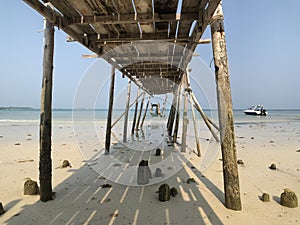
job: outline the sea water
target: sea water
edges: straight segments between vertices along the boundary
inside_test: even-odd
[[[242,110],[234,110],[234,123],[237,124],[260,123],[285,122],[300,122],[300,110],[268,110],[268,116],[259,116],[245,115]],[[105,109],[88,110],[80,109],[76,110],[68,109],[53,109],[52,113],[53,123],[62,123],[72,124],[74,120],[79,121],[83,123],[85,122],[96,121],[105,122],[107,117],[107,110]],[[40,110],[28,108],[24,109],[0,109],[0,126],[21,125],[38,125],[40,117]],[[218,114],[217,110],[204,110],[207,115],[214,121],[218,124]],[[125,111],[116,109],[113,112],[113,121],[120,117]],[[134,115],[134,110],[129,110],[129,121],[131,121]],[[148,109],[147,119],[159,119],[160,117],[155,118],[150,116],[149,110]],[[170,110],[166,110],[163,119],[167,119]],[[190,109],[188,112],[188,117],[192,119],[192,113]],[[196,115],[199,120],[201,119],[200,115],[196,110]]]

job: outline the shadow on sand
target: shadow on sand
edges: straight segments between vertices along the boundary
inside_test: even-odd
[[[194,168],[189,161],[187,164],[173,176],[163,182],[146,186],[126,186],[110,182],[93,170],[91,165],[87,163],[60,184],[53,189],[56,193],[56,198],[52,201],[44,203],[38,201],[31,205],[26,205],[18,214],[18,216],[14,216],[5,221],[8,224],[99,224],[103,225],[122,224],[122,225],[129,224],[133,225],[142,224],[212,224],[216,225],[223,224],[214,207],[224,207],[224,194],[206,177],[198,170]],[[158,199],[158,188],[163,183],[168,183],[170,187],[177,187],[179,194],[175,197],[171,197],[170,201],[161,203]],[[197,182],[192,184],[186,182],[189,177],[194,177]],[[214,200],[211,202],[207,202],[207,196],[213,196]],[[68,172],[74,172],[73,168]]]

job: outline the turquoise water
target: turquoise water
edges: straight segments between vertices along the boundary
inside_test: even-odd
[[[294,121],[295,122],[300,121],[300,110],[268,110],[269,115],[264,117],[258,116],[253,116],[245,115],[242,110],[234,110],[234,118],[235,124],[251,123],[272,122]],[[0,125],[6,124],[4,125],[23,123],[31,123],[35,124],[39,122],[40,113],[39,109],[6,109],[4,110],[0,110]],[[74,110],[74,116],[76,120],[83,121],[90,121],[95,119],[98,121],[105,121],[107,114],[107,110]],[[73,109],[53,109],[53,121],[72,122],[73,118]],[[210,117],[217,122],[218,119],[216,110],[205,110],[206,114]],[[118,118],[123,112],[123,110],[114,110],[113,115],[114,119]],[[129,114],[129,118],[131,121],[134,113],[132,109]],[[189,109],[188,115],[191,119],[191,112]],[[168,115],[169,111],[166,109],[166,118]],[[199,119],[200,117],[198,114],[197,116]]]

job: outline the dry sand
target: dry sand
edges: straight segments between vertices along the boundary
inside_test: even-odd
[[[38,180],[38,129],[37,125],[29,126],[0,126],[0,199],[6,211],[0,218],[0,224],[145,224],[246,224],[300,224],[300,207],[292,209],[284,207],[279,204],[279,198],[284,188],[293,189],[300,198],[300,152],[296,151],[300,149],[300,123],[283,123],[241,124],[235,126],[238,155],[238,159],[242,159],[245,165],[239,165],[239,169],[242,203],[243,211],[235,212],[224,207],[223,181],[221,156],[220,152],[211,165],[205,170],[199,168],[200,160],[194,155],[190,156],[190,161],[177,173],[164,182],[179,190],[178,197],[173,197],[167,202],[159,202],[157,191],[160,183],[142,187],[125,186],[111,182],[102,177],[91,168],[83,158],[79,150],[82,146],[76,144],[72,126],[55,124],[53,128],[53,185],[56,196],[55,200],[45,203],[39,202],[39,196],[26,196],[22,194],[25,179],[29,177],[34,180]],[[264,191],[270,194],[271,201],[267,203],[261,202],[260,197]],[[72,167],[63,169],[59,168],[64,159],[70,160]],[[188,146],[193,150],[194,144],[192,131],[188,136]],[[278,170],[272,170],[268,168],[271,163],[276,163]],[[186,180],[192,176],[197,182],[188,184]],[[112,188],[104,188],[100,186],[107,183],[111,184]],[[205,147],[206,136],[200,142]],[[91,146],[91,148],[99,148],[99,146]]]

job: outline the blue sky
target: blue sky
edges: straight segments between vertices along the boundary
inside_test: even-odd
[[[253,104],[263,104],[268,108],[300,108],[300,90],[299,86],[300,82],[299,62],[300,44],[299,39],[300,35],[299,20],[300,1],[296,0],[281,1],[263,0],[242,1],[238,0],[223,0],[223,6],[225,17],[225,24],[231,79],[231,84],[234,108],[245,108]],[[43,40],[43,18],[22,1],[0,1],[1,12],[0,17],[1,34],[0,39],[1,58],[0,63],[1,68],[0,73],[0,106],[29,106],[38,108],[40,103],[40,94],[42,70]],[[56,29],[55,36],[54,84],[53,108],[72,108],[73,98],[81,78],[94,60],[81,58],[81,54],[89,54],[89,51],[77,43],[66,43],[66,33]],[[203,60],[209,65],[212,58],[211,45],[201,45],[197,49]],[[203,38],[210,38],[210,33],[208,29]],[[124,86],[124,81],[118,84]],[[103,63],[103,67],[109,67]],[[197,64],[193,69],[197,70]]]

